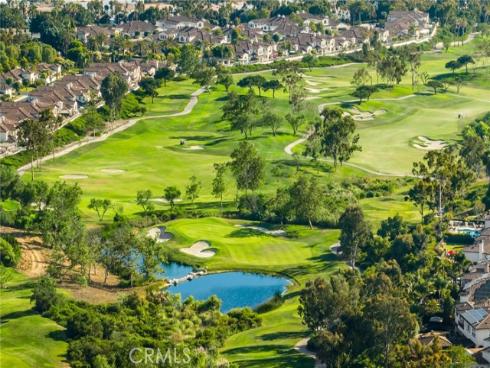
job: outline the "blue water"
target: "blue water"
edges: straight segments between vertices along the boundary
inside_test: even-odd
[[[169,286],[168,291],[175,294],[180,294],[183,300],[191,296],[199,300],[204,300],[209,298],[210,296],[215,295],[222,300],[221,312],[226,312],[234,308],[245,307],[249,307],[253,308],[263,303],[274,296],[275,293],[284,291],[289,284],[289,280],[283,278],[272,276],[241,272],[224,272],[226,273],[211,274],[199,277],[191,281],[181,283],[175,286]]]

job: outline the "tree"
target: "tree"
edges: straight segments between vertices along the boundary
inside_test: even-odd
[[[111,121],[114,121],[117,113],[118,113],[121,107],[121,103],[124,96],[128,91],[128,85],[121,75],[117,73],[111,73],[101,82],[101,93],[105,103],[109,106],[110,110],[110,115]]]
[[[173,78],[175,74],[174,70],[171,69],[167,67],[163,67],[163,68],[158,69],[155,74],[155,78],[158,79],[163,80],[164,85],[166,88],[166,83]]]
[[[413,335],[418,326],[416,318],[410,311],[410,307],[406,299],[384,293],[373,296],[366,304],[365,308],[365,318],[372,327],[371,328],[374,334],[374,343],[382,355],[384,366],[388,366],[388,361],[391,351],[395,344],[408,341]]]
[[[465,67],[466,71],[466,75],[468,72],[468,64],[475,64],[475,62],[472,56],[468,55],[463,55],[458,58],[457,61],[460,65]]]
[[[271,112],[267,112],[263,115],[262,119],[263,121],[263,125],[267,125],[271,128],[273,136],[276,136],[277,131],[281,125],[283,121],[282,117],[279,115],[275,113]]]
[[[224,86],[227,93],[229,92],[229,87],[234,84],[233,78],[231,74],[223,71],[220,71],[218,74],[217,83]]]
[[[78,68],[84,68],[87,64],[89,60],[89,56],[88,51],[84,45],[79,41],[78,40],[74,40],[69,46],[69,48],[66,55],[69,59],[73,61]]]
[[[363,99],[369,100],[370,96],[374,93],[375,90],[372,86],[362,85],[358,87],[357,87],[353,93],[351,94],[355,97],[359,98],[359,103],[362,103]]]
[[[186,187],[186,192],[185,194],[186,198],[190,200],[192,205],[199,196],[199,194],[202,184],[197,178],[197,177],[193,175],[193,176],[190,177],[188,185]]]
[[[370,227],[364,218],[364,214],[360,208],[356,206],[351,206],[346,209],[339,219],[339,226],[341,229],[340,242],[340,246],[343,256],[347,258],[352,268],[354,269],[358,258],[360,249],[368,242],[371,237]]]
[[[14,275],[13,269],[9,267],[6,267],[2,265],[0,265],[0,289],[4,289],[6,287],[7,283],[11,281],[13,279]],[[0,239],[0,240],[4,240],[2,239]]]
[[[455,70],[461,68],[463,65],[458,62],[460,61],[455,60],[451,60],[445,64],[445,68],[451,70],[453,75],[455,74]]]
[[[137,248],[142,258],[142,262],[140,270],[143,274],[145,280],[153,280],[156,273],[162,272],[161,265],[165,260],[163,256],[156,240],[150,237],[144,235],[137,238]]]
[[[110,209],[111,205],[111,201],[107,199],[100,199],[92,198],[89,203],[88,208],[96,211],[99,221],[103,221],[103,219],[107,211]]]
[[[317,331],[326,330],[333,327],[340,319],[343,315],[353,313],[358,308],[360,295],[359,288],[355,285],[350,284],[343,275],[333,275],[327,279],[317,278],[312,281],[308,281],[305,287],[300,294],[300,304],[298,310],[304,324],[308,327],[310,331]]]
[[[191,75],[199,63],[199,57],[198,52],[192,44],[186,44],[181,47],[179,56],[177,60],[178,71],[183,74]]]
[[[233,150],[230,156],[232,160],[229,164],[232,173],[235,178],[238,191],[244,189],[245,191],[250,190],[254,191],[258,188],[264,176],[264,170],[265,164],[263,159],[259,155],[253,144],[244,141],[240,142],[239,146]]]
[[[169,186],[164,189],[164,199],[169,203],[172,210],[174,209],[175,204],[175,200],[179,198],[181,194],[180,190],[178,189],[174,186]]]
[[[84,115],[83,116],[87,129],[91,130],[94,137],[96,134],[96,132],[102,130],[104,127],[104,122],[101,116],[97,111],[97,109],[93,106],[88,106]]]
[[[209,90],[208,88],[212,83],[214,79],[215,75],[215,69],[211,67],[204,66],[200,66],[195,68],[191,75],[194,79],[196,83],[200,85],[200,86]]]
[[[304,122],[305,118],[303,114],[287,114],[286,117],[287,122],[288,122],[291,127],[293,131],[293,135],[296,135],[299,128],[303,122]]]
[[[250,92],[251,91],[253,87],[257,87],[259,92],[259,96],[261,96],[261,91],[263,87],[263,86],[266,82],[266,80],[263,76],[259,75],[254,75],[250,76],[247,76],[243,78],[239,81],[237,85],[243,88],[244,88],[248,87]]]
[[[434,92],[434,94],[437,94],[437,90],[439,89],[443,89],[444,88],[444,84],[440,81],[432,79],[428,81],[427,81],[426,85],[428,86],[426,87],[432,88]]]
[[[275,91],[283,87],[281,83],[276,79],[272,79],[274,80],[267,80],[262,86],[265,91],[272,90],[273,100],[275,97]]]
[[[284,61],[280,61],[282,62],[277,63],[277,66],[272,75],[279,75],[281,79],[282,84],[285,86],[285,90],[289,92],[289,101],[291,104],[291,96],[294,88],[299,86],[301,87],[303,82],[303,78],[300,70],[297,64],[292,63]]]
[[[297,219],[307,222],[312,230],[313,227],[312,222],[317,220],[320,214],[324,193],[315,177],[308,179],[302,175],[289,189],[289,195],[291,200],[290,205]]]
[[[415,49],[411,48],[407,48],[405,57],[410,67],[411,74],[412,90],[414,90],[417,82],[417,79],[418,71],[421,65],[421,52]]]
[[[310,54],[308,54],[304,56],[303,55],[302,62],[308,66],[309,71],[311,71],[312,67],[314,67],[317,63],[317,58],[314,56]]]
[[[223,200],[223,195],[226,189],[224,178],[224,175],[226,171],[226,164],[214,164],[215,176],[212,183],[212,193],[215,197],[220,199],[220,208],[222,212]]]
[[[152,104],[154,101],[154,97],[158,97],[158,88],[160,87],[161,81],[158,79],[147,77],[148,78],[143,78],[139,83],[141,88],[145,95],[151,97]]]
[[[59,297],[56,291],[56,285],[55,280],[49,277],[42,277],[35,285],[30,300],[35,302],[35,306],[34,309],[40,313],[43,313],[49,310],[52,306],[56,304],[59,298]]]
[[[152,194],[151,190],[142,190],[137,192],[136,201],[137,204],[142,207],[143,210],[145,214],[146,215],[154,209],[154,206],[152,202],[151,203]]]
[[[353,120],[350,116],[344,116],[342,110],[335,108],[325,108],[320,115],[324,118],[315,123],[313,132],[308,139],[309,143],[307,147],[306,153],[316,158],[319,153],[332,158],[336,169],[338,162],[341,165],[350,158],[355,151],[360,151],[361,147],[357,144],[359,140],[359,135],[355,133],[355,124]]]
[[[253,130],[259,122],[259,115],[261,108],[261,101],[259,101],[252,91],[245,95],[239,95],[233,92],[229,93],[227,101],[222,108],[223,114],[222,118],[231,121],[231,130],[238,130],[244,135],[247,140],[250,134],[251,135]]]
[[[20,124],[18,136],[18,142],[19,146],[25,148],[30,154],[31,180],[34,180],[34,160],[40,157],[39,156],[48,152],[50,136],[50,128],[45,121],[28,119]]]
[[[353,85],[357,88],[364,86],[365,86],[373,81],[372,80],[371,76],[368,71],[365,67],[358,69],[354,74],[351,83]]]

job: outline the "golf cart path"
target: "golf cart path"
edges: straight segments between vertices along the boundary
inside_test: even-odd
[[[294,347],[294,349],[303,354],[315,360],[315,364],[314,367],[317,368],[325,368],[325,366],[316,356],[316,354],[307,349],[307,346],[308,338],[304,338],[299,341],[298,341]]]
[[[45,156],[33,163],[35,165],[63,156],[79,148],[93,143],[105,141],[108,138],[114,134],[118,133],[127,129],[134,125],[139,121],[144,120],[158,118],[165,118],[182,116],[190,114],[192,112],[198,101],[198,96],[202,94],[206,89],[202,87],[192,93],[189,101],[185,107],[181,112],[141,117],[127,120],[127,122],[112,129],[97,137],[87,137],[81,140],[68,145],[57,151],[53,154],[50,154]],[[17,173],[21,174],[31,169],[31,162],[17,169]]]

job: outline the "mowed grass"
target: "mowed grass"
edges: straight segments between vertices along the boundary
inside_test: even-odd
[[[32,310],[32,305],[29,299],[32,292],[31,281],[19,273],[15,273],[13,280],[7,284],[6,288],[0,290],[0,312],[1,316],[0,335],[0,367],[5,368],[13,367],[21,368],[43,367],[47,368],[67,366],[63,358],[67,348],[63,328],[51,320],[43,317]]]
[[[172,257],[178,260],[204,265],[211,270],[245,270],[278,273],[292,278],[295,282],[288,290],[285,296],[286,301],[282,306],[270,312],[262,314],[262,326],[233,336],[228,339],[222,351],[225,357],[243,367],[313,367],[312,359],[300,354],[294,349],[294,345],[307,333],[298,313],[298,293],[308,280],[318,276],[326,276],[346,265],[330,252],[330,246],[338,241],[339,230],[312,230],[303,226],[284,226],[287,234],[283,236],[266,235],[255,230],[243,228],[237,225],[268,226],[260,223],[216,218],[203,218],[201,219],[179,219],[166,223],[167,230],[175,236],[167,245],[174,250]],[[207,240],[217,252],[213,258],[203,259],[184,255],[177,249],[187,247],[200,240]]]

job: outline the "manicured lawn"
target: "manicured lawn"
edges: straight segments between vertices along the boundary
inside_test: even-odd
[[[0,290],[0,312],[1,316],[0,335],[0,367],[5,368],[11,367],[20,368],[44,367],[48,368],[64,366],[64,357],[67,347],[62,327],[49,319],[43,317],[32,310],[32,305],[29,300],[31,293],[31,281],[21,274],[16,273],[14,279],[7,284],[7,288]]]
[[[241,228],[236,225],[262,225],[257,223],[216,218],[203,218],[201,219],[180,219],[166,223],[167,230],[174,235],[174,239],[168,243],[169,247],[176,250],[183,247],[188,247],[198,240],[207,240],[217,251],[216,256],[205,260],[183,255],[180,251],[172,253],[175,258],[182,261],[204,265],[211,270],[251,270],[280,273],[288,276],[296,281],[286,294],[286,302],[277,309],[262,315],[262,326],[233,336],[227,341],[222,353],[231,361],[238,363],[240,367],[312,367],[312,360],[293,350],[295,344],[307,334],[298,314],[298,292],[308,280],[318,276],[326,276],[346,265],[330,253],[330,246],[338,241],[339,230],[311,230],[302,226],[285,226],[286,236],[271,236],[253,230]]]

